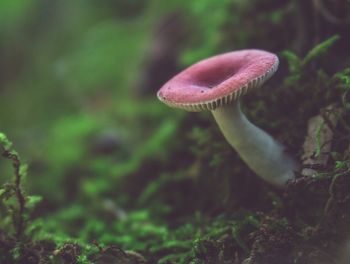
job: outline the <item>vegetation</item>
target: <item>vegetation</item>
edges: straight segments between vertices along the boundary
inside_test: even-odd
[[[107,1],[10,0],[0,2],[1,32],[0,56],[0,263],[72,263],[245,264],[311,264],[348,263],[350,257],[347,252],[350,230],[350,86],[349,25],[350,3],[344,0],[325,0],[313,1],[291,0],[280,1],[266,0],[212,0],[190,1],[133,0]],[[303,166],[296,179],[289,182],[284,189],[277,189],[257,178],[226,142],[208,112],[192,114],[166,107],[156,99],[155,94],[161,84],[181,69],[201,59],[218,53],[246,48],[260,48],[276,53],[281,61],[279,71],[264,86],[243,98],[243,108],[249,119],[281,141]],[[316,116],[320,121],[310,130],[310,123]],[[308,137],[313,138],[314,146],[306,143]]]

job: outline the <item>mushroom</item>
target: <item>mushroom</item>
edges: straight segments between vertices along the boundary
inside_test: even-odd
[[[275,140],[267,133],[250,122],[241,111],[239,100],[246,92],[259,87],[274,74],[278,67],[279,61],[277,56],[269,52],[251,49],[220,54],[201,61],[189,67],[174,77],[162,86],[157,95],[160,100],[169,106],[195,112],[206,110],[210,110],[228,143],[233,147],[248,166],[259,176],[268,182],[277,186],[282,186],[289,180],[294,178],[294,173],[298,168],[297,162],[285,152],[284,146]]]

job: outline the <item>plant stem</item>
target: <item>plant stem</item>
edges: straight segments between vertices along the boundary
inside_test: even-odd
[[[14,170],[15,177],[14,184],[15,195],[18,202],[19,207],[17,215],[17,218],[14,214],[14,227],[16,231],[16,237],[19,241],[20,240],[23,234],[25,221],[24,220],[24,214],[26,201],[21,188],[21,179],[22,179],[20,171],[21,163],[19,156],[17,154],[7,150],[5,150],[2,155],[6,158],[11,159]]]

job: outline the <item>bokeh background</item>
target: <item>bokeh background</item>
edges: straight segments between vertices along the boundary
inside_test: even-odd
[[[50,241],[54,247],[41,254],[28,246],[33,255],[64,263],[75,263],[62,257],[64,244],[80,249],[70,254],[80,263],[88,263],[94,258],[103,263],[111,263],[96,254],[99,248],[92,241],[97,241],[101,247],[115,246],[112,256],[130,258],[118,252],[132,250],[138,252],[150,263],[239,263],[250,256],[250,263],[256,263],[251,254],[255,239],[249,236],[271,220],[279,228],[291,225],[300,231],[304,227],[315,226],[328,194],[309,195],[292,192],[294,204],[284,200],[286,195],[257,178],[242,162],[225,141],[209,113],[190,113],[168,108],[157,100],[156,93],[162,84],[176,73],[195,62],[218,53],[247,48],[264,49],[278,54],[281,60],[280,70],[261,90],[244,98],[244,110],[251,119],[285,144],[293,155],[300,158],[309,119],[331,103],[336,103],[347,109],[343,117],[345,124],[338,132],[347,134],[349,74],[350,54],[349,1],[343,0],[254,0],[250,1],[238,0],[169,0],[1,0],[0,5],[0,131],[6,133],[28,167],[28,173],[22,184],[35,205],[28,209],[26,241]],[[347,142],[336,142],[331,166],[348,159],[346,152]],[[10,214],[1,206],[0,235],[13,233]],[[10,182],[13,173],[10,162],[0,158],[0,184]],[[280,260],[286,250],[293,255],[296,239],[271,254]],[[4,263],[14,263],[8,247],[2,250]],[[312,201],[302,208],[299,198]],[[26,251],[22,247],[16,261],[20,261]],[[144,263],[140,260],[125,260],[119,263]],[[332,174],[322,186],[329,184]],[[325,44],[312,50],[319,42]],[[344,240],[335,240],[341,246]]]

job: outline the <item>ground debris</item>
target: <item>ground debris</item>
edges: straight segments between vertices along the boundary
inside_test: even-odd
[[[334,136],[334,130],[338,122],[340,110],[334,105],[330,105],[320,110],[320,114],[309,119],[308,123],[307,134],[303,146],[303,152],[302,159],[304,167],[302,171],[302,175],[307,176],[314,176],[316,173],[315,167],[322,167],[326,165],[329,159],[332,144],[332,140]]]
[[[139,253],[134,251],[125,251],[119,247],[117,246],[109,246],[105,248],[100,248],[100,251],[94,257],[94,263],[99,264],[111,264],[109,263],[118,264],[144,264],[146,263],[146,259]]]

